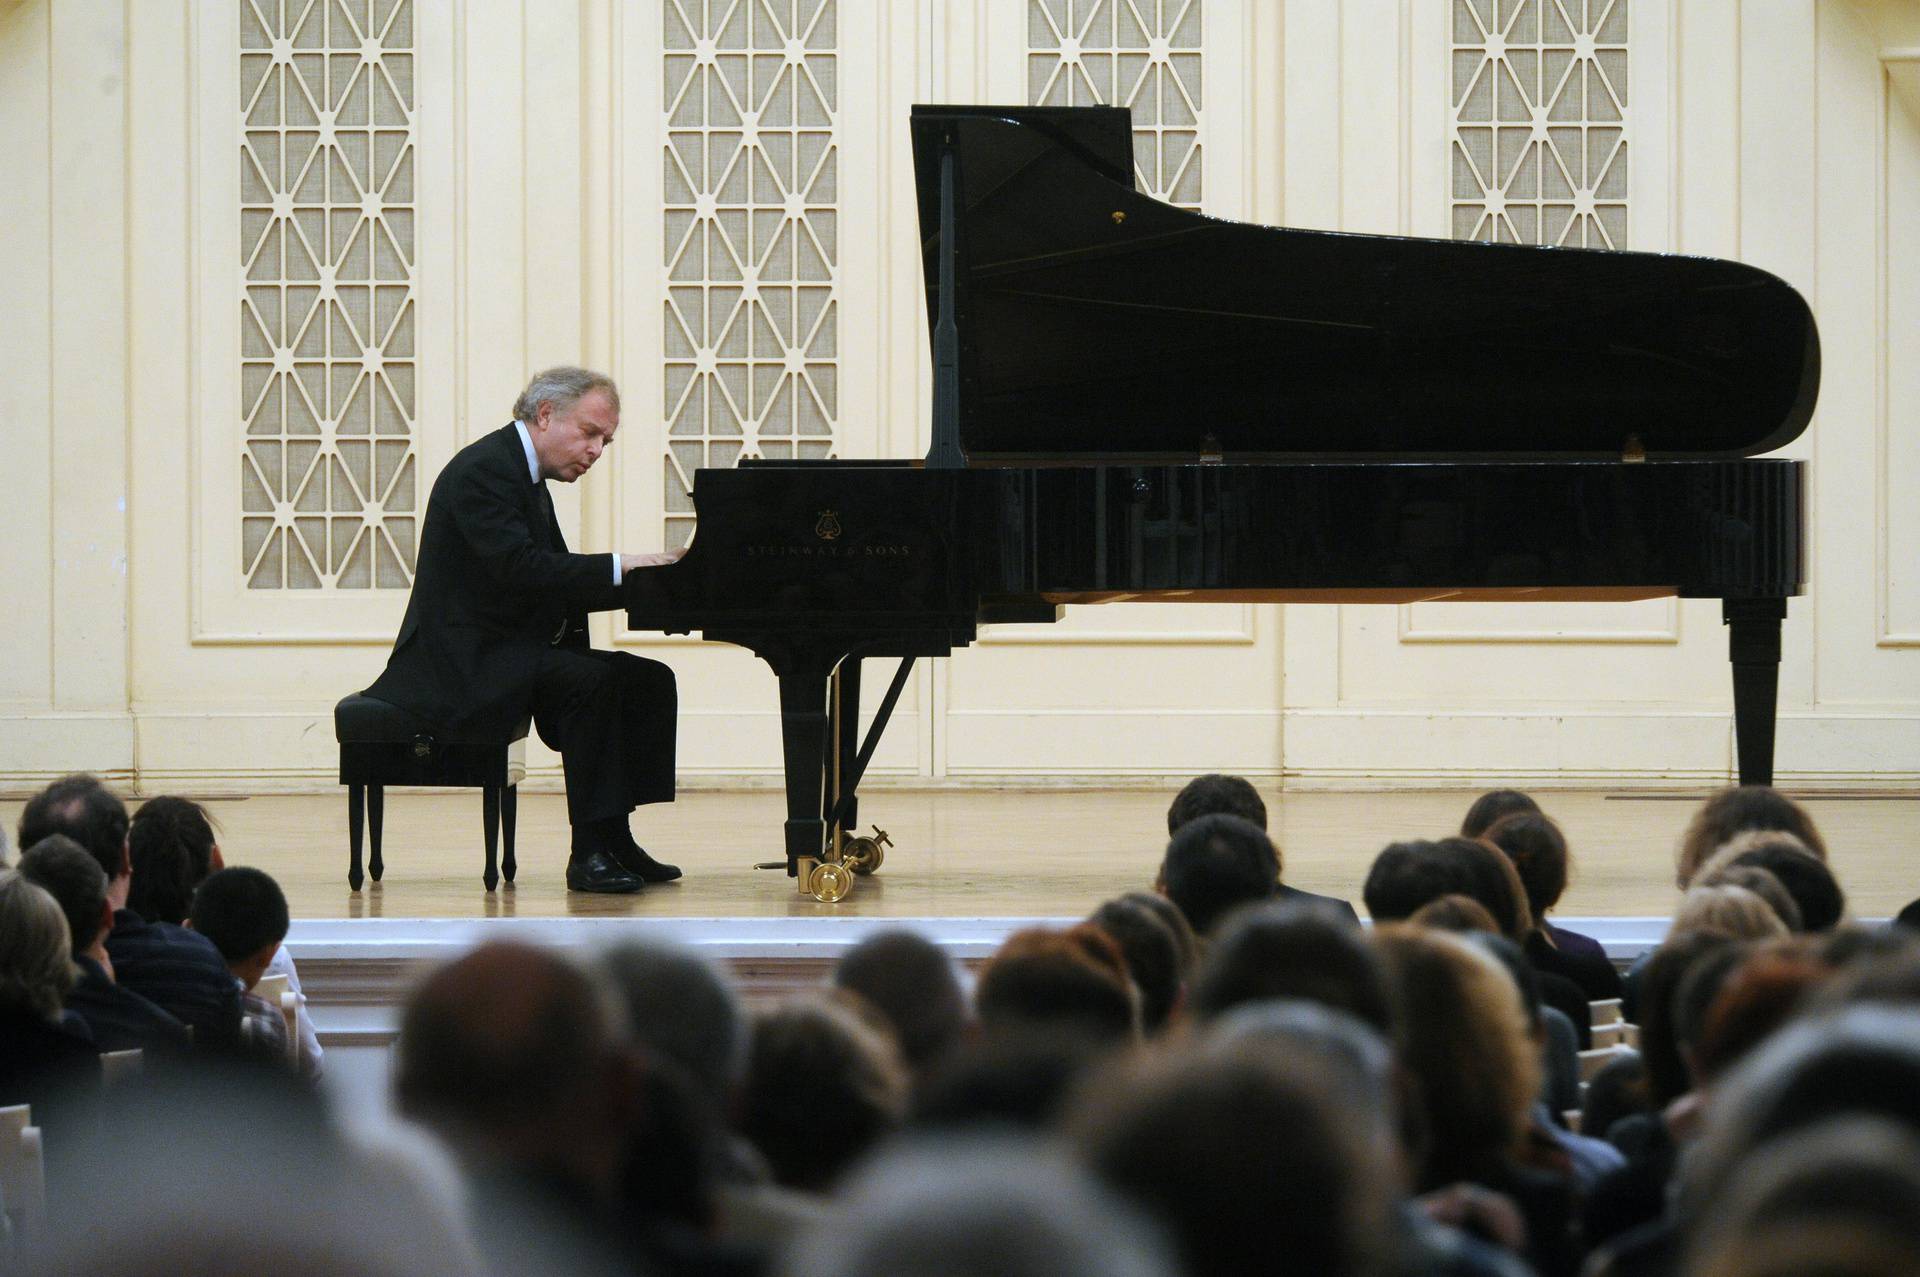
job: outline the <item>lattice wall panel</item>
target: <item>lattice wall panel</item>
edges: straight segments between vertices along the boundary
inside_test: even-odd
[[[242,570],[250,589],[403,589],[410,585],[416,541],[414,75],[413,0],[239,0],[241,231],[239,285],[243,432],[241,475]]]
[[[809,459],[832,456],[837,442],[837,16],[835,0],[665,0],[665,260],[664,338],[666,443],[664,501],[667,544],[684,546],[694,530],[691,491],[696,468],[730,466],[742,458]]]
[[[1452,0],[1452,234],[1457,238],[1624,249],[1628,232],[1628,0]]]
[[[1202,200],[1202,153],[1200,123],[1202,104],[1202,0],[1028,0],[1028,99],[1035,105],[1120,105],[1132,108],[1137,177],[1140,187],[1158,199],[1197,209]]]

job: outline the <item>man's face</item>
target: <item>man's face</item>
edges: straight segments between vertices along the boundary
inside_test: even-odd
[[[571,484],[589,469],[611,443],[619,422],[619,413],[604,390],[595,389],[580,397],[570,409],[558,412],[550,401],[541,404],[534,420],[529,423],[529,433],[542,476]]]

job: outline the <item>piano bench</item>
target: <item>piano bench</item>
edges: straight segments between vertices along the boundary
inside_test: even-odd
[[[515,840],[518,783],[525,777],[525,742],[530,724],[523,720],[505,740],[452,739],[419,717],[393,704],[355,693],[342,699],[335,707],[334,720],[340,751],[340,782],[349,788],[350,855],[348,881],[353,892],[361,889],[363,831],[370,836],[367,871],[377,883],[383,875],[382,836],[385,786],[472,787],[483,790],[485,860],[482,879],[487,891],[494,891],[502,875],[511,884],[516,873]],[[496,863],[497,849],[505,854]]]

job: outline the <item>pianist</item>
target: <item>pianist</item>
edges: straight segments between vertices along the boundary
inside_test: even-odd
[[[622,574],[674,561],[679,552],[634,555],[569,553],[545,481],[575,482],[612,442],[619,423],[619,396],[611,378],[582,368],[560,367],[537,373],[513,406],[515,420],[468,445],[452,458],[433,485],[423,524],[412,595],[385,671],[366,694],[416,713],[445,732],[508,735],[530,714],[542,740],[561,753],[572,833],[566,880],[571,890],[622,894],[680,877],[679,868],[652,859],[630,836],[627,814],[638,805],[673,800],[677,695],[673,672],[658,662],[588,646],[587,613],[619,607]]]

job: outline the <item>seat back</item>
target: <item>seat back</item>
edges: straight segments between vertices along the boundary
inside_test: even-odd
[[[0,1107],[0,1196],[17,1248],[29,1245],[44,1234],[47,1208],[45,1172],[40,1128],[31,1125],[30,1105]]]
[[[111,1088],[129,1080],[136,1079],[141,1075],[144,1065],[143,1050],[136,1048],[118,1051],[104,1052],[100,1056],[103,1082],[106,1087]]]

